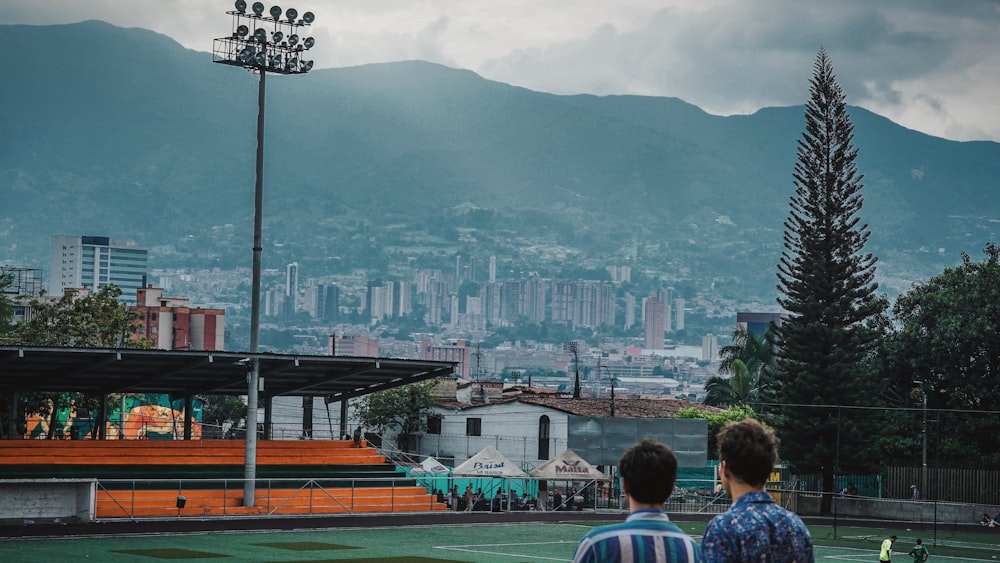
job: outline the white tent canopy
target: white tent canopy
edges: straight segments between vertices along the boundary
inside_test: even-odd
[[[452,470],[452,475],[456,477],[496,477],[519,478],[528,478],[527,474],[500,452],[490,445],[482,450]]]
[[[567,449],[552,459],[530,472],[531,477],[540,480],[560,480],[573,481],[596,480],[609,480],[609,478],[592,466],[572,450]]]

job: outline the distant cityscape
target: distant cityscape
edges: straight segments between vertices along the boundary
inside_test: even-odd
[[[644,293],[632,280],[632,269],[626,265],[606,265],[606,280],[549,280],[531,273],[521,279],[498,279],[496,258],[454,257],[454,270],[393,267],[393,275],[369,279],[361,272],[344,275],[305,275],[297,262],[263,272],[262,313],[262,348],[277,353],[409,358],[458,362],[456,375],[465,380],[500,381],[561,389],[571,388],[578,370],[584,396],[603,396],[615,385],[619,394],[702,400],[704,380],[718,373],[718,349],[738,324],[754,320],[752,313],[710,316],[703,311],[714,309],[694,296],[689,301],[672,287],[656,287]],[[54,235],[51,242],[50,272],[44,287],[50,299],[62,296],[65,291],[114,285],[122,289],[121,300],[141,315],[139,337],[149,338],[158,349],[245,350],[249,301],[249,269],[149,269],[149,250],[131,240],[102,236]],[[10,291],[23,298],[41,293],[43,274],[39,269],[15,269],[16,282]],[[541,324],[563,328],[563,338],[577,343],[572,347],[551,338],[518,338],[522,327]],[[17,318],[26,316],[25,299],[18,299]],[[697,333],[688,329],[688,319],[698,319]]]

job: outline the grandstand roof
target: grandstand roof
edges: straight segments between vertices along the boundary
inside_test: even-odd
[[[0,392],[51,392],[74,391],[99,395],[107,393],[167,393],[177,396],[205,394],[246,395],[251,355],[239,352],[69,348],[18,346],[0,346]],[[324,397],[333,402],[453,373],[455,362],[331,356],[263,354],[258,354],[263,395],[274,396],[286,395]]]

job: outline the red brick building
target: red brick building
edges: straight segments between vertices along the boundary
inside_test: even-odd
[[[224,350],[225,342],[225,309],[191,307],[187,298],[162,297],[163,289],[150,286],[137,289],[137,305],[128,307],[130,311],[138,312],[140,325],[131,338],[135,341],[146,337],[153,342],[153,348],[167,350]]]

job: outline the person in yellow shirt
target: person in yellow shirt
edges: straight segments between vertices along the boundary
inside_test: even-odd
[[[893,544],[898,538],[894,535],[889,538],[883,541],[881,545],[879,560],[881,562],[886,562],[891,561],[892,547]]]

